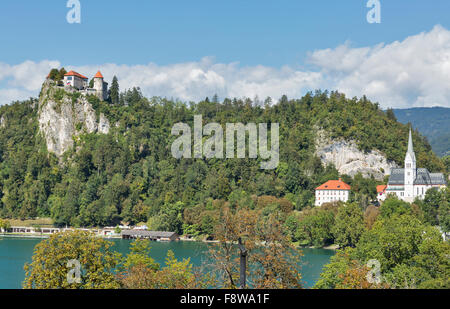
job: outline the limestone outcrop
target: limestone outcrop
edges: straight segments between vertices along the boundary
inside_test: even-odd
[[[394,162],[388,161],[383,153],[377,150],[373,150],[367,153],[359,150],[355,141],[335,140],[331,139],[323,132],[319,132],[316,141],[316,154],[321,160],[323,165],[334,164],[339,173],[348,175],[354,177],[357,173],[361,173],[365,177],[370,177],[373,175],[375,179],[382,180],[384,176],[389,175],[391,168],[398,167]]]
[[[39,100],[39,108],[38,119],[40,132],[44,135],[47,145],[48,151],[54,153],[60,158],[65,152],[73,147],[75,137],[83,133],[97,133],[107,134],[110,129],[110,124],[107,118],[101,113],[98,118],[95,111],[85,95],[82,95],[76,91],[70,88],[57,87],[52,81],[47,80],[43,86]]]

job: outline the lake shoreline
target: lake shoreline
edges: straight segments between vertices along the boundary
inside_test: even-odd
[[[22,234],[0,233],[0,241],[2,237],[12,238],[35,239],[47,239],[52,235],[36,235]],[[339,249],[339,245],[335,244],[325,246],[321,247],[309,246],[297,246],[297,249],[319,249],[335,251]],[[210,244],[219,243],[219,240],[201,240],[186,238],[181,237],[181,238],[175,242],[184,242],[201,243]],[[114,237],[109,236],[97,236],[107,240],[123,239],[119,235]]]
[[[48,239],[51,235],[46,234],[42,235],[35,235],[27,233],[0,233],[0,240],[2,238],[1,237],[14,238],[22,238],[27,239],[25,238],[34,239]],[[180,239],[176,241],[182,242],[186,242],[207,243],[219,243],[219,241],[215,240],[200,240],[184,238],[180,238]],[[96,235],[99,237],[107,240],[110,239],[122,239],[122,237],[120,236],[110,236]],[[162,241],[160,242],[164,242],[166,241]]]

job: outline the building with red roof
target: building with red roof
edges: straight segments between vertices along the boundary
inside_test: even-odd
[[[102,78],[103,79],[104,78],[100,71],[98,71],[94,77],[95,78]]]
[[[86,89],[88,85],[88,78],[74,71],[70,71],[64,75],[64,86],[70,86],[78,90]]]
[[[315,189],[315,198],[316,196],[315,205],[320,207],[324,203],[334,202],[339,201],[347,202],[349,198],[350,190],[351,192],[351,187],[340,179],[338,180],[330,180]]]
[[[380,202],[381,201],[385,200],[386,196],[386,193],[387,185],[379,185],[376,187],[377,191],[377,198]]]
[[[108,83],[104,82],[104,78],[100,71],[98,71],[94,77],[94,89],[96,90],[97,94],[98,97],[102,100],[106,100],[108,96],[107,89],[108,91]]]
[[[75,76],[85,80],[87,80],[89,79],[85,76],[78,73],[74,71],[71,71],[67,73],[63,76]]]
[[[64,87],[70,87],[74,88],[78,90],[82,93],[95,95],[100,98],[98,99],[105,100],[108,98],[108,83],[104,82],[104,77],[100,71],[97,72],[93,79],[94,84],[93,88],[89,88],[89,78],[79,73],[74,71],[70,71],[64,75]]]

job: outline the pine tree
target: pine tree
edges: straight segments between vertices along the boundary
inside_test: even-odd
[[[110,95],[111,103],[115,105],[119,104],[119,85],[118,80],[116,76],[114,76],[112,82],[112,84],[110,90]]]
[[[388,108],[386,111],[386,114],[389,119],[395,121],[397,121],[397,119],[394,112],[392,108]]]

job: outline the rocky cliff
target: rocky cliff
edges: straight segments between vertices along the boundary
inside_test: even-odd
[[[108,134],[110,129],[110,123],[103,113],[98,115],[86,97],[73,89],[58,87],[51,81],[47,80],[43,86],[39,100],[39,111],[38,115],[39,127],[45,138],[48,150],[60,157],[74,145],[74,137],[84,133],[97,133]],[[326,132],[319,130],[316,139],[316,154],[321,160],[324,165],[334,164],[340,173],[353,176],[360,172],[365,177],[372,176],[381,181],[385,175],[389,175],[391,168],[396,167],[394,162],[387,161],[386,156],[378,150],[373,150],[367,153],[360,151],[355,141],[335,140],[329,138]],[[0,126],[5,123],[5,119],[0,119]]]
[[[102,114],[98,116],[86,97],[73,89],[57,87],[52,81],[47,80],[43,86],[39,100],[39,108],[38,119],[40,132],[42,132],[46,140],[48,151],[54,153],[60,157],[68,150],[73,147],[75,137],[83,133],[100,133],[107,134],[110,128],[110,124],[107,118]]]
[[[384,154],[377,150],[373,150],[367,153],[365,153],[359,150],[355,141],[335,140],[328,137],[324,131],[318,133],[318,136],[316,140],[316,154],[321,160],[323,165],[334,164],[339,173],[354,176],[358,173],[360,173],[365,177],[371,177],[372,175],[378,180],[382,180],[384,176],[389,175],[391,168],[398,166],[395,163],[387,160]]]

